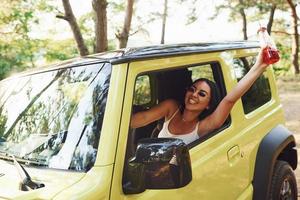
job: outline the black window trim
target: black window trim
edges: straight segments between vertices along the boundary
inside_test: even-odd
[[[247,116],[251,115],[254,112],[258,109],[272,101],[272,93],[270,81],[269,75],[268,77],[267,74],[264,74],[268,71],[263,72],[260,76],[265,76],[266,79],[268,83],[270,91],[270,99],[269,97],[268,101],[264,102],[265,103],[258,105],[260,106],[255,107],[255,109],[251,110],[248,112],[245,111],[245,106],[243,102],[242,96],[241,98],[242,106],[244,115]],[[246,55],[232,58],[235,59],[239,59],[243,64],[243,65],[246,63],[244,62],[249,62],[245,59],[248,57],[253,57],[256,55],[255,54],[251,55]],[[249,71],[252,67],[252,65],[248,65],[249,69],[248,69],[244,66],[245,68],[245,69]],[[236,77],[236,81],[239,82],[239,81]],[[252,86],[256,83],[254,82]]]
[[[140,73],[136,75],[135,80],[136,82],[137,77],[143,75],[147,75],[151,77],[153,75],[152,74],[161,72],[166,71],[176,70],[177,69],[190,68],[209,64],[211,67],[213,75],[214,80],[219,88],[221,93],[221,98],[225,97],[227,93],[224,77],[222,69],[221,64],[218,60],[212,60],[214,61],[210,61],[197,63],[182,65],[169,68],[160,69],[156,70],[148,70],[150,71]],[[193,143],[187,144],[190,149],[211,138],[226,129],[230,127],[232,123],[231,115],[229,115],[225,123],[219,128],[209,133],[195,141],[191,142]],[[151,93],[153,94],[151,95],[157,95],[155,94]],[[133,103],[132,101],[132,105],[133,107]]]

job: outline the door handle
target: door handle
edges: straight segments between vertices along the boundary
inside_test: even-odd
[[[227,156],[229,164],[232,165],[237,162],[240,157],[240,149],[238,145],[236,145],[232,147],[227,151]]]

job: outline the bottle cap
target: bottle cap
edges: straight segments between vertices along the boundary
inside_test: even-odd
[[[257,32],[258,35],[259,32],[263,32],[267,30],[267,28],[265,27],[260,27]]]

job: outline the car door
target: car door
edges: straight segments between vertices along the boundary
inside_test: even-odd
[[[230,90],[236,82],[232,81],[232,75],[231,71],[227,69],[226,63],[221,59],[218,53],[209,53],[211,54],[199,56],[195,55],[185,56],[178,58],[164,58],[148,61],[142,61],[131,63],[129,67],[122,117],[119,139],[112,185],[111,199],[164,199],[168,198],[177,199],[233,199],[250,199],[252,194],[252,188],[250,182],[249,174],[248,161],[248,156],[245,156],[243,152],[245,147],[242,142],[243,138],[239,133],[235,131],[239,124],[234,121],[240,117],[241,102],[239,102],[233,109],[230,117],[222,128],[211,133],[206,137],[194,142],[189,145],[192,169],[192,180],[187,186],[176,189],[165,189],[147,190],[138,194],[124,195],[122,188],[124,169],[125,169],[124,160],[129,159],[126,153],[130,131],[130,118],[132,111],[134,95],[138,77],[145,74],[157,81],[162,73],[166,73],[173,70],[186,69],[191,72],[191,80],[205,76],[211,77],[219,86],[222,90],[224,97],[226,90]],[[158,84],[150,83],[150,96],[156,99],[152,102],[159,102]]]

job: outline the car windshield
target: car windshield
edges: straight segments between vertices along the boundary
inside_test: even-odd
[[[95,161],[100,137],[111,71],[111,65],[107,63],[100,63],[91,65],[67,68],[30,75],[12,79],[5,80],[0,83],[0,158],[7,158],[13,155],[20,160],[22,160],[28,164],[36,164],[51,168],[81,170],[86,171],[92,167]]]

